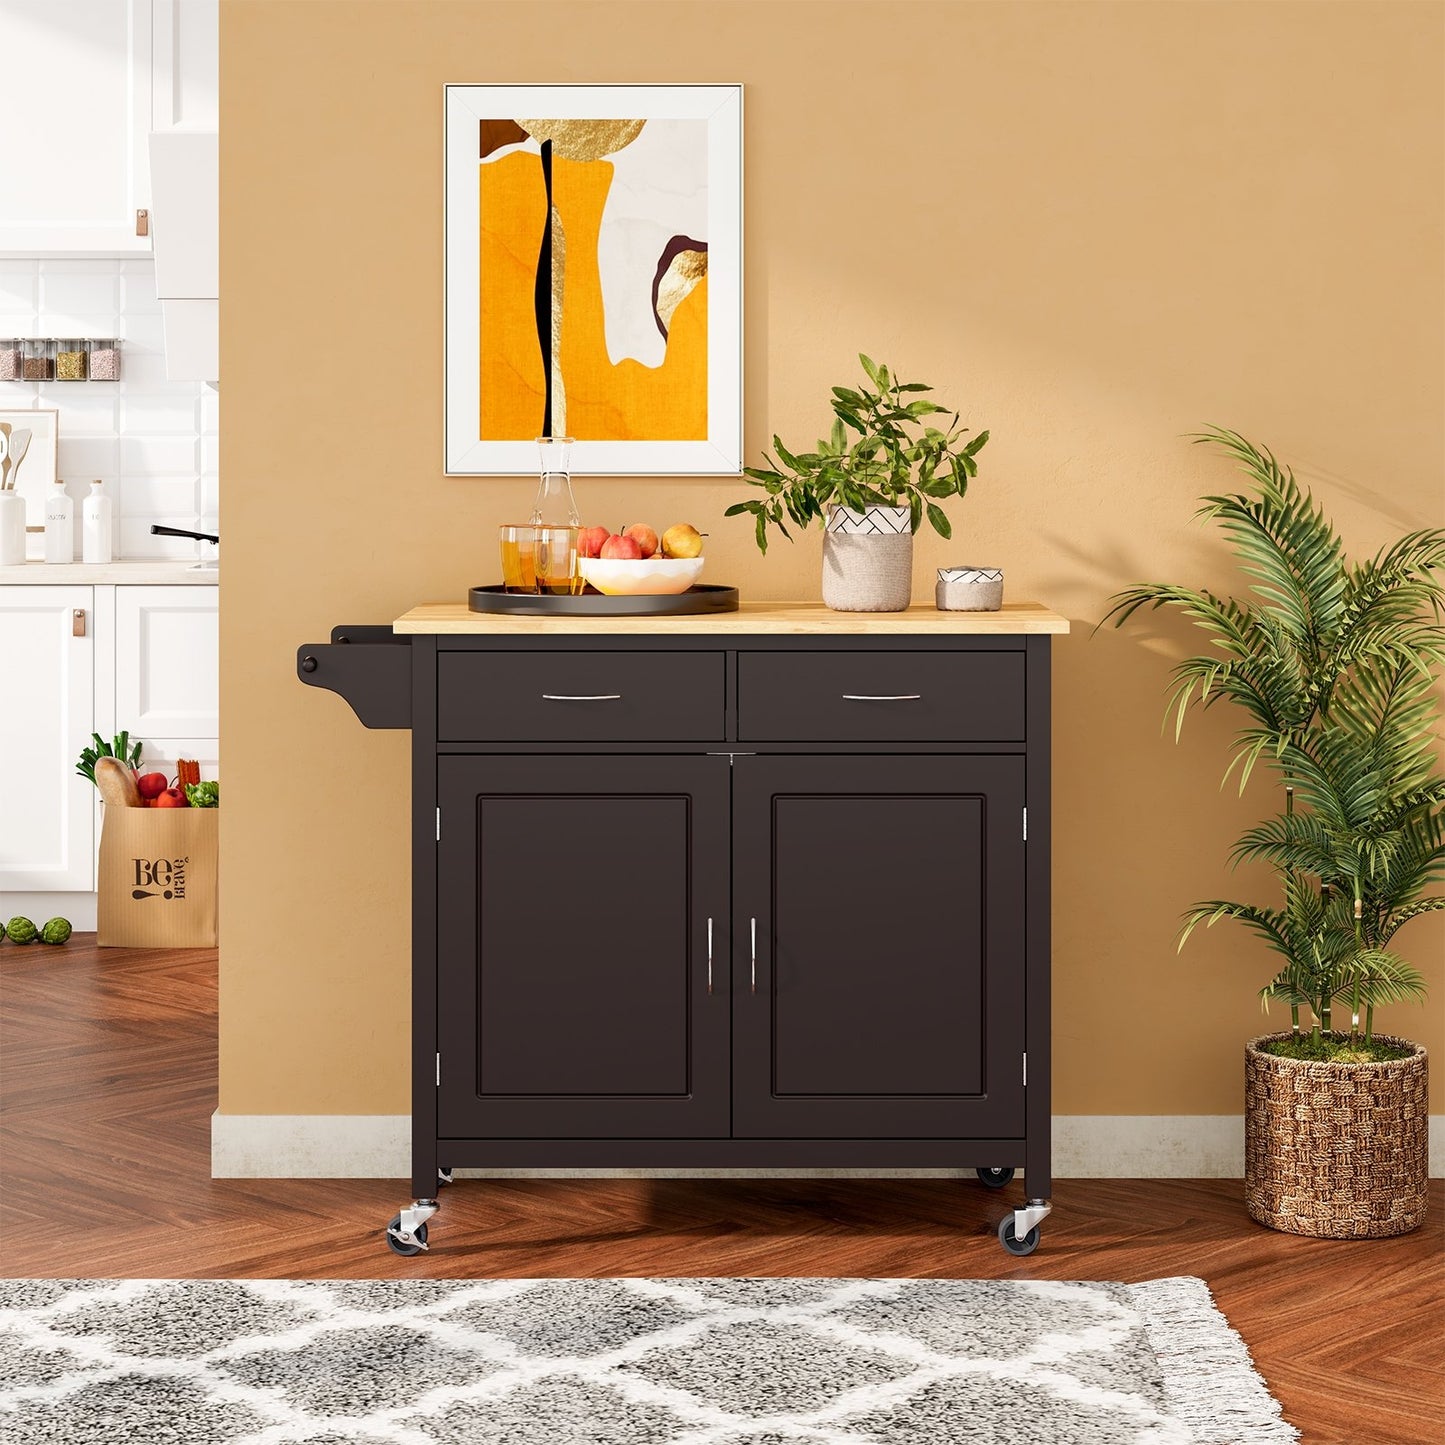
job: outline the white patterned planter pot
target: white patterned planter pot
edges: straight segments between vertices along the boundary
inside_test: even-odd
[[[822,573],[822,596],[826,606],[839,611],[906,611],[911,601],[913,540],[909,507],[871,506],[860,512],[834,504],[829,511],[824,539]]]
[[[1003,594],[1003,571],[997,568],[957,567],[938,569],[936,588],[936,606],[939,610],[994,611],[1001,610]]]

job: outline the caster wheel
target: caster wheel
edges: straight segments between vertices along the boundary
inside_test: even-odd
[[[976,1173],[980,1181],[990,1189],[999,1189],[1005,1187],[1013,1178],[1016,1171],[1012,1168],[989,1169],[979,1168]]]
[[[1014,1220],[1011,1214],[1001,1221],[998,1230],[998,1237],[1006,1251],[1015,1256],[1026,1256],[1032,1254],[1037,1248],[1041,1238],[1038,1226],[1032,1227],[1021,1240],[1016,1236]]]
[[[390,1222],[385,1235],[387,1246],[395,1253],[404,1257],[412,1257],[423,1252],[419,1244],[407,1244],[398,1239],[391,1231],[400,1227],[401,1217],[399,1212]],[[416,1238],[424,1245],[427,1240],[427,1226],[422,1222],[415,1231]]]

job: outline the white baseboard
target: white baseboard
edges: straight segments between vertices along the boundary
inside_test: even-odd
[[[55,917],[68,918],[75,932],[95,932],[97,917],[97,896],[94,892],[60,891],[22,892],[8,889],[0,892],[0,917],[7,919],[18,915],[31,918],[38,926]]]
[[[406,1178],[410,1172],[410,1120],[408,1116],[352,1116],[233,1115],[216,1112],[212,1120],[212,1176],[218,1178]],[[1241,1177],[1243,1172],[1243,1121],[1241,1116],[1055,1116],[1053,1162],[1055,1177],[1157,1178]],[[595,1170],[563,1169],[508,1169],[458,1170],[461,1177],[582,1177],[601,1174],[616,1177],[950,1177],[971,1171],[943,1169],[839,1169]],[[1431,1117],[1429,1175],[1445,1178],[1445,1114]]]

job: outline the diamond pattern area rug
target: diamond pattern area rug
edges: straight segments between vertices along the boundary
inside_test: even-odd
[[[947,1445],[1248,1445],[1297,1439],[1201,1280],[1181,1278],[1139,1284],[947,1280],[650,1279],[442,1281],[0,1281],[0,1439],[8,1444],[361,1445]]]

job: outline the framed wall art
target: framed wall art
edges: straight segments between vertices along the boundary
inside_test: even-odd
[[[575,437],[572,470],[584,474],[735,474],[741,469],[742,93],[737,85],[448,85],[445,90],[446,208],[446,472],[452,474],[522,475],[536,472],[538,435]]]

